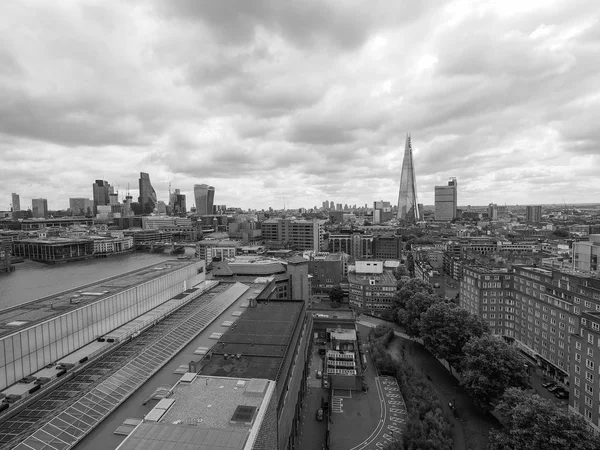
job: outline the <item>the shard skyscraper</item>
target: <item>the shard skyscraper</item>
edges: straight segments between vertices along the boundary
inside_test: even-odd
[[[401,174],[398,203],[397,218],[406,221],[417,221],[421,219],[418,206],[416,183],[412,154],[412,150],[410,133],[408,133],[406,139],[405,150]]]

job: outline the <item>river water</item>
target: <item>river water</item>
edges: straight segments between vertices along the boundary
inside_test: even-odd
[[[16,269],[11,273],[0,273],[0,310],[83,285],[102,279],[140,268],[166,260],[175,258],[167,252],[162,254],[154,253],[134,253],[105,258],[93,259],[50,265],[28,261],[15,265]],[[186,249],[186,254],[193,254],[193,249]]]

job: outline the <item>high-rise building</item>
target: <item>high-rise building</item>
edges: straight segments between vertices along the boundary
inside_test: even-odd
[[[47,215],[48,211],[48,207],[47,200],[43,198],[38,198],[40,199],[32,199],[32,209],[33,217],[36,218],[45,218]]]
[[[504,337],[529,357],[532,362],[554,381],[564,384],[570,391],[569,411],[583,416],[596,433],[600,432],[599,420],[600,398],[594,391],[598,384],[593,374],[598,372],[600,328],[600,278],[571,270],[548,270],[536,267],[514,265],[512,270],[492,269],[474,265],[468,265],[463,268],[463,277],[461,281],[460,306],[482,318],[489,326],[491,332]]]
[[[139,191],[140,195],[138,200],[142,208],[142,214],[151,214],[157,206],[157,196],[155,191],[150,181],[149,175],[148,173],[140,172],[139,185]]]
[[[94,208],[94,204],[92,200],[84,198],[69,198],[69,208],[71,211],[71,215],[77,216],[82,215],[86,215],[91,216],[93,212]]]
[[[585,241],[573,242],[573,269],[581,272],[594,273],[600,274],[600,234],[589,235],[589,241]]]
[[[421,219],[418,207],[416,183],[412,154],[411,137],[409,132],[406,138],[405,150],[401,174],[398,203],[397,218],[402,220],[411,221],[417,221]]]
[[[373,207],[373,224],[378,224],[382,223],[387,222],[393,219],[393,215],[392,208],[390,202],[379,201],[375,201]]]
[[[18,194],[14,193],[12,193],[12,211],[19,211],[21,210],[20,203],[20,197]]]
[[[200,184],[198,185],[194,185],[194,194],[196,206],[196,213],[199,215],[208,215],[213,214],[214,198],[215,188],[206,184]]]
[[[325,221],[316,219],[310,220],[274,219],[270,219],[261,223],[262,236],[267,246],[288,246],[295,250],[310,250],[318,252],[324,250],[324,225]]]
[[[541,221],[542,209],[541,205],[536,205],[532,206],[526,206],[526,221],[528,222],[537,223]]]
[[[457,182],[456,178],[451,178],[449,181],[447,186],[435,186],[435,221],[450,221],[456,219],[457,207]]]
[[[488,216],[490,221],[494,221],[498,219],[498,205],[493,203],[490,203],[488,206]]]
[[[101,206],[110,205],[110,194],[114,192],[113,188],[107,181],[103,180],[95,180],[95,183],[93,185],[93,211],[94,217],[97,213],[97,207]]]

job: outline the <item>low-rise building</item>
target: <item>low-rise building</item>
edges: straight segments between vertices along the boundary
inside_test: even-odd
[[[205,260],[207,265],[211,263],[213,259],[222,260],[229,258],[234,258],[238,253],[238,251],[242,246],[240,242],[227,239],[205,239],[196,243],[196,256],[201,259]]]
[[[397,289],[397,281],[391,271],[384,270],[384,261],[357,261],[355,267],[349,269],[348,277],[349,289],[349,302],[351,307],[361,310],[365,310],[377,313],[387,309],[391,309],[394,295]]]

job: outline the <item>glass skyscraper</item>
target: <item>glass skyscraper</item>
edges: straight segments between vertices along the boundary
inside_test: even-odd
[[[142,172],[141,171],[139,181],[139,191],[140,195],[138,200],[141,206],[142,210],[142,214],[151,214],[157,206],[157,196],[155,191],[150,181],[149,174]]]
[[[196,206],[196,211],[198,215],[209,215],[213,213],[214,197],[215,192],[215,188],[211,186],[204,184],[200,184],[198,185],[194,185],[194,195]]]
[[[406,139],[405,149],[400,181],[397,218],[401,220],[412,221],[416,221],[421,219],[418,205],[416,183],[412,154],[411,137],[408,132]]]

